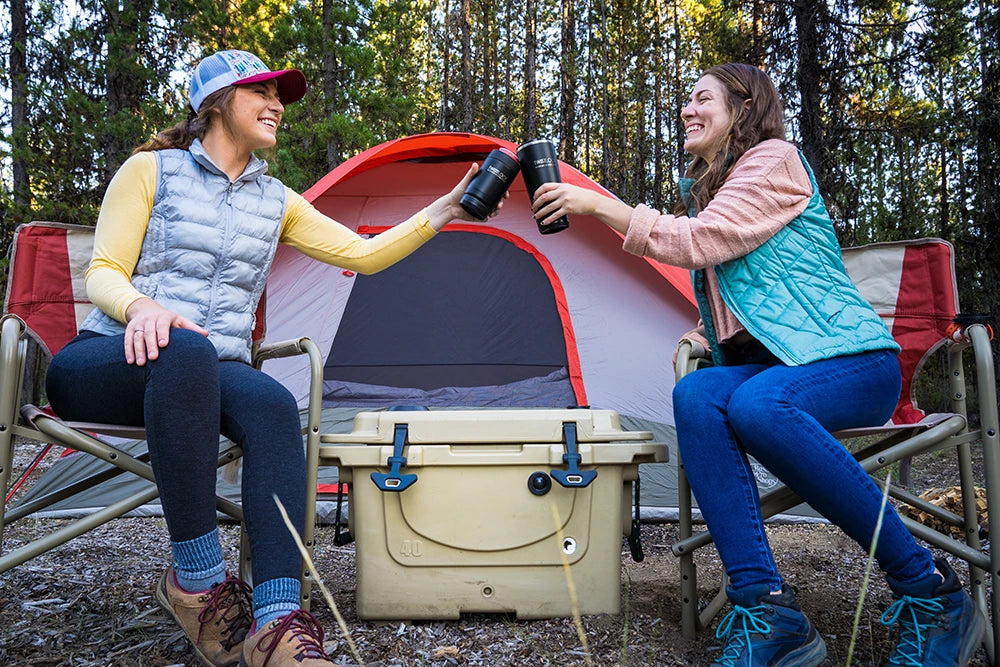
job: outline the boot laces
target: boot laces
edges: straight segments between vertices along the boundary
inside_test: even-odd
[[[295,658],[300,661],[306,658],[318,658],[330,660],[322,647],[324,632],[312,613],[299,609],[281,618],[271,629],[266,630],[256,648],[267,653],[263,665],[266,666],[286,633],[291,633],[290,641],[295,640]]]
[[[717,639],[725,639],[726,643],[717,663],[726,667],[733,667],[746,649],[747,653],[747,664],[752,664],[752,654],[753,646],[750,635],[757,634],[766,635],[771,632],[771,626],[761,618],[767,608],[766,604],[747,608],[735,604],[732,609],[721,621],[715,633]]]
[[[250,586],[245,582],[229,575],[223,583],[214,585],[206,595],[206,601],[198,616],[199,630],[197,641],[200,641],[203,628],[220,616],[225,625],[223,636],[223,645],[229,642],[230,646],[224,646],[227,650],[244,639],[251,626],[251,604],[252,592]],[[235,613],[229,613],[235,609]]]
[[[881,623],[890,627],[898,623],[900,627],[900,637],[896,649],[890,659],[890,664],[898,665],[917,666],[923,665],[921,657],[930,631],[941,626],[941,614],[944,610],[944,605],[939,598],[918,598],[905,595],[895,600],[881,616]]]

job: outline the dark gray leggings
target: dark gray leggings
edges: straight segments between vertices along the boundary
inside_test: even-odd
[[[185,541],[205,535],[216,527],[215,486],[220,433],[243,448],[242,500],[249,538],[255,585],[277,577],[299,578],[301,558],[271,496],[278,495],[300,533],[304,521],[305,475],[304,451],[297,405],[290,392],[273,378],[240,361],[219,361],[215,348],[207,338],[191,330],[172,328],[168,345],[160,350],[158,358],[141,367],[125,362],[123,335],[109,336],[83,331],[54,357],[45,379],[48,399],[59,416],[66,420],[145,425],[151,461],[171,540]]]

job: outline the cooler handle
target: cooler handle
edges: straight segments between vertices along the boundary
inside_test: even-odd
[[[401,468],[406,465],[407,460],[403,453],[406,442],[408,424],[395,424],[394,433],[393,454],[386,459],[390,469],[389,474],[372,472],[370,476],[375,485],[382,491],[401,492],[417,481],[417,474],[401,474]]]
[[[563,435],[567,450],[562,458],[567,467],[566,471],[553,469],[549,473],[561,486],[568,488],[582,488],[588,486],[597,476],[597,470],[583,471],[579,469],[582,458],[578,451],[577,444],[576,422],[563,422]]]
[[[626,538],[630,550],[631,556],[634,562],[641,562],[645,559],[641,544],[640,521],[640,479],[637,474],[634,484],[634,516],[631,525],[631,532]]]

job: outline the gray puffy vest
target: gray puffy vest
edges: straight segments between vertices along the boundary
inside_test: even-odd
[[[208,330],[221,360],[240,360],[249,363],[255,311],[271,267],[286,206],[286,192],[283,183],[266,175],[267,163],[255,156],[234,183],[212,162],[197,139],[188,150],[173,149],[157,151],[157,184],[150,220],[131,282],[136,289],[166,308],[190,319]],[[125,325],[95,308],[81,325],[81,329],[108,335],[123,334]]]

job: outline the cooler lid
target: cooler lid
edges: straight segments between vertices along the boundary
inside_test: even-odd
[[[563,423],[575,422],[577,441],[581,443],[592,443],[622,441],[648,441],[653,437],[650,431],[622,431],[617,411],[602,409],[499,409],[495,410],[439,410],[362,412],[355,416],[352,432],[347,434],[323,434],[320,441],[329,444],[392,444],[396,424],[407,424],[407,440],[408,444],[521,443],[563,443]]]

